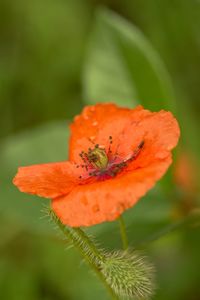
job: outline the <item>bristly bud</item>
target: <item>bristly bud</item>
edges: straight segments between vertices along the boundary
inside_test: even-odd
[[[57,216],[49,207],[45,213],[54,221],[56,225],[64,234],[74,247],[78,250],[85,260],[97,270],[98,274],[102,273],[104,278],[108,285],[120,299],[123,298],[127,299],[144,300],[150,299],[153,294],[155,289],[154,274],[154,267],[147,261],[145,257],[140,255],[138,252],[129,250],[125,251],[108,252],[106,253],[104,249],[99,249],[91,239],[79,228],[73,228],[63,225]]]
[[[105,277],[107,282],[118,296],[125,298],[132,299],[145,300],[149,299],[154,294],[155,286],[155,270],[152,264],[147,262],[146,258],[140,255],[134,251],[119,251],[111,254],[109,253],[105,262],[102,267],[102,272]]]

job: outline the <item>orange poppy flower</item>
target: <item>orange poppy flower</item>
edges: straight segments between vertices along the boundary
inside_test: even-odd
[[[171,151],[177,144],[180,133],[178,123],[171,113],[166,111],[152,112],[145,110],[142,106],[138,106],[134,109],[121,108],[113,104],[99,104],[92,106],[87,106],[80,115],[76,116],[70,128],[71,132],[69,156],[69,161],[23,167],[19,168],[17,175],[14,179],[14,183],[21,191],[52,199],[52,208],[63,223],[73,227],[88,226],[106,221],[115,220],[125,210],[133,206],[165,173],[172,161]]]
[[[193,154],[187,152],[183,150],[183,151],[179,153],[176,163],[174,167],[174,177],[175,183],[183,189],[185,195],[188,194],[194,195],[197,190],[197,181],[198,175],[197,164],[195,161],[195,157],[191,155]]]

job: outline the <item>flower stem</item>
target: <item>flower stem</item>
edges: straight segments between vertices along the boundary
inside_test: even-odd
[[[106,288],[110,295],[112,300],[119,300],[118,296],[117,296],[113,290],[107,282],[105,277],[101,271],[102,266],[105,262],[105,257],[99,250],[94,243],[88,236],[84,231],[79,228],[74,228],[66,226],[62,223],[52,210],[49,210],[49,214],[51,218],[62,232],[65,236],[73,245],[79,252],[82,257],[90,266],[102,282]]]
[[[126,229],[125,223],[123,218],[122,215],[118,218],[120,230],[120,232],[123,248],[125,251],[128,247],[128,239]]]

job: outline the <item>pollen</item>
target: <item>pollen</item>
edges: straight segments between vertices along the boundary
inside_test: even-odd
[[[96,167],[101,170],[106,168],[108,163],[108,157],[105,150],[106,149],[102,149],[97,146],[99,145],[96,145],[94,149],[88,152],[88,159],[91,164],[95,167]]]
[[[105,149],[99,147],[99,144],[96,144],[93,149],[89,147],[87,152],[81,151],[81,153],[79,155],[81,158],[84,164],[78,165],[75,167],[79,168],[81,165],[81,167],[86,169],[86,171],[91,171],[87,174],[89,174],[89,176],[96,176],[96,171],[98,171],[105,170],[107,167],[109,161],[108,156]]]

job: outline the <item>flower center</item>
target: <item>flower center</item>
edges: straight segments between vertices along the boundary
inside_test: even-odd
[[[78,177],[81,179],[95,176],[100,180],[108,179],[114,177],[126,167],[129,163],[137,158],[141,151],[144,145],[143,139],[134,150],[131,156],[124,158],[120,157],[117,152],[113,153],[111,149],[111,144],[113,143],[111,135],[109,138],[110,144],[109,149],[107,150],[101,147],[97,143],[93,148],[89,148],[87,152],[83,151],[79,154],[84,164],[78,165],[77,164],[77,168],[81,167],[85,169],[86,171],[85,175]]]
[[[108,163],[108,157],[106,153],[105,149],[101,149],[97,144],[94,149],[89,149],[87,156],[89,162],[95,167],[101,170],[106,168]]]

